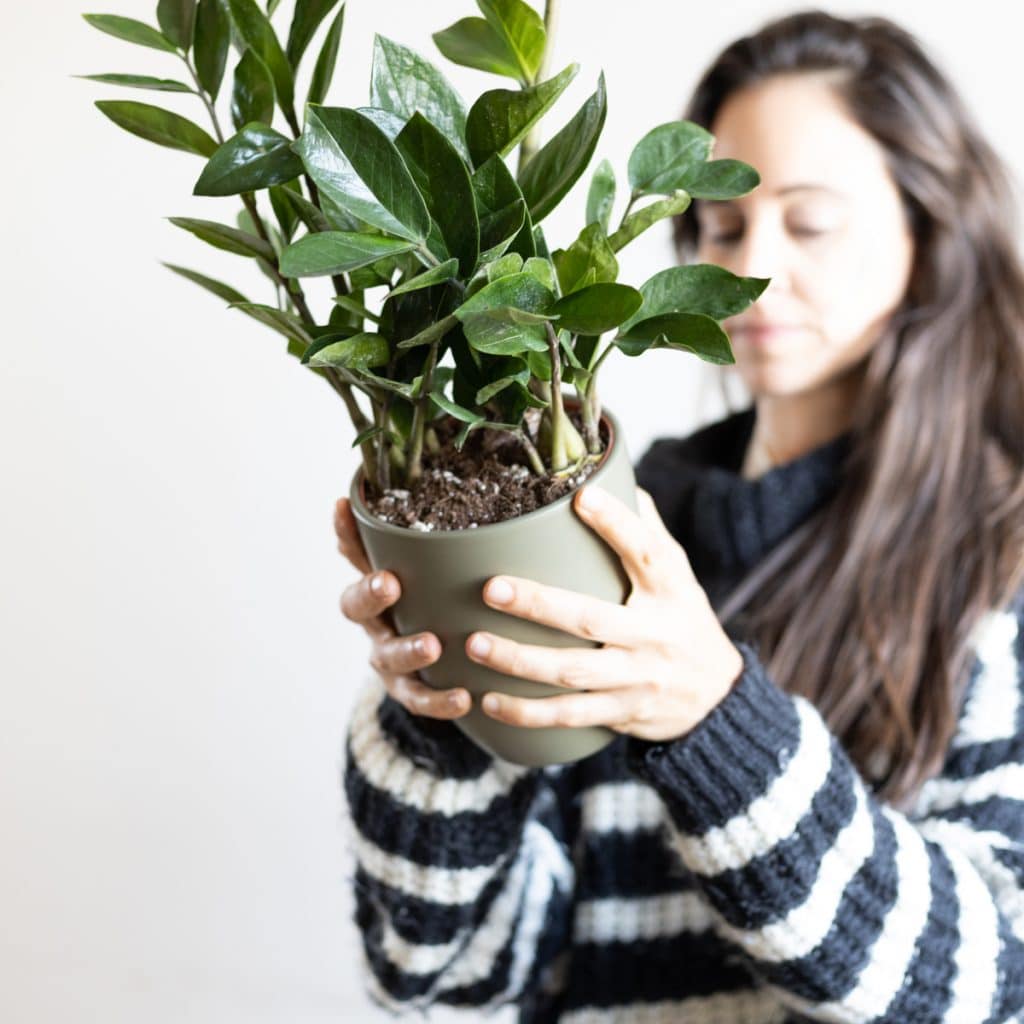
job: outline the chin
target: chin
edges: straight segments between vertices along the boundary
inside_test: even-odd
[[[764,396],[779,397],[798,394],[809,389],[813,383],[807,376],[792,365],[763,363],[753,366],[744,366],[738,371],[747,390],[753,398]]]

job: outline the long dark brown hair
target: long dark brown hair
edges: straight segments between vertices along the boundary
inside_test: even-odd
[[[914,234],[915,259],[905,296],[866,358],[852,426],[852,444],[835,497],[767,556],[717,609],[724,622],[741,620],[781,687],[811,699],[881,799],[908,808],[921,783],[938,771],[955,728],[971,659],[971,633],[985,611],[1008,605],[1024,577],[1024,273],[1015,247],[1016,209],[1010,176],[953,89],[911,34],[883,17],[842,18],[811,9],[776,20],[727,47],[700,80],[683,117],[713,131],[714,116],[730,93],[780,73],[839,70],[831,85],[851,116],[881,145]],[[700,232],[693,207],[673,225],[681,261],[694,261]]]

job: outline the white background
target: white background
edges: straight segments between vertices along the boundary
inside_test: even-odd
[[[100,86],[70,76],[113,71],[176,77],[186,73],[176,58],[103,36],[78,17],[84,8],[154,20],[155,2],[88,8],[71,0],[6,4],[0,40],[3,340],[0,379],[0,682],[0,1017],[11,1024],[283,1023],[386,1020],[362,993],[359,938],[350,918],[350,861],[339,777],[348,710],[365,676],[366,640],[338,611],[339,593],[354,576],[335,550],[331,509],[355,470],[348,415],[331,389],[287,356],[281,338],[161,267],[158,260],[182,263],[231,282],[258,301],[272,302],[269,284],[242,259],[208,248],[162,219],[173,214],[229,220],[235,201],[191,197],[201,160],[125,135],[91,105],[98,98],[131,98],[172,107],[204,122],[198,99]],[[627,4],[564,0],[552,68],[578,59],[581,75],[546,120],[548,133],[565,121],[606,71],[610,111],[598,155],[611,157],[621,179],[630,146],[650,127],[676,117],[700,71],[723,44],[792,6],[769,2],[634,0]],[[959,84],[988,134],[1017,170],[1024,164],[1018,100],[1021,87],[1018,5],[987,0],[961,5],[889,0],[885,12],[918,34]],[[634,362],[618,355],[604,365],[602,395],[627,423],[633,457],[657,434],[682,434],[721,413],[717,390],[694,358],[656,352]],[[350,0],[331,104],[366,104],[373,31],[380,31],[438,61],[470,102],[499,79],[446,64],[429,34],[472,12],[471,0]],[[623,279],[637,284],[672,260],[667,228],[652,232],[623,256]],[[545,225],[552,248],[568,242],[583,224],[581,187]],[[315,312],[327,316],[326,290],[311,286]],[[826,3],[839,14],[876,13],[850,4]],[[287,32],[287,1],[275,20]]]

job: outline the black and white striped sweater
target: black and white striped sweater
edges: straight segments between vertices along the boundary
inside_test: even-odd
[[[992,611],[979,629],[958,728],[941,773],[924,785],[910,814],[901,814],[876,799],[812,704],[782,692],[766,674],[755,648],[736,636],[746,667],[730,694],[685,738],[656,745],[621,736],[603,751],[575,764],[532,770],[490,758],[451,724],[411,716],[373,681],[355,708],[348,739],[344,784],[351,814],[357,923],[365,950],[367,987],[376,1002],[395,1011],[445,1004],[491,1009],[514,1002],[523,1021],[742,1024],[815,1020],[865,1024],[992,1024],[1024,1018],[1024,593],[1011,608]],[[637,466],[638,482],[651,493],[709,593],[720,591],[833,494],[848,441],[845,435],[752,481],[737,472],[755,417],[751,408],[678,440],[657,440]]]

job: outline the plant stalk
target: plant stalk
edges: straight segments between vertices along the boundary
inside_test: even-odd
[[[544,18],[545,34],[545,44],[540,66],[535,81],[539,82],[545,80],[550,63],[550,57],[552,50],[552,40],[557,27],[558,0],[545,0]],[[538,127],[536,123],[527,133],[520,145],[517,168],[517,174],[521,172],[530,158],[534,155],[538,147]]]

